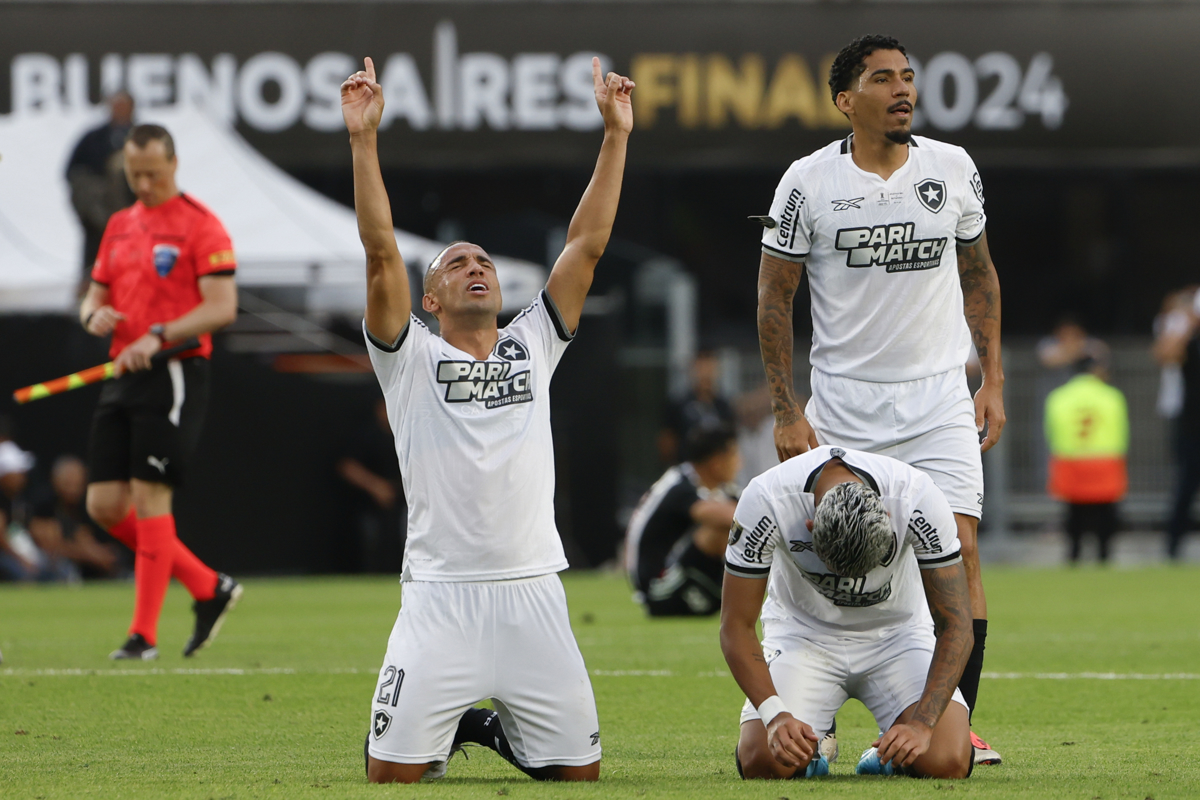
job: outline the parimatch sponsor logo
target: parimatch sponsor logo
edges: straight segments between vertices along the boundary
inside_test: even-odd
[[[782,247],[791,248],[794,244],[796,231],[799,221],[799,215],[805,201],[804,196],[796,189],[792,189],[789,194],[782,213],[777,232],[777,241]]]
[[[866,577],[847,577],[826,573],[814,573],[802,570],[803,574],[820,594],[831,600],[835,605],[845,607],[869,607],[885,601],[890,598],[892,590],[890,580],[880,588],[869,592],[865,591]]]
[[[488,409],[512,404],[532,402],[533,396],[529,370],[513,373],[513,364],[508,362],[480,361],[440,361],[437,370],[437,381],[447,385],[445,400],[451,403],[480,402]]]
[[[762,563],[763,552],[771,534],[777,529],[776,525],[769,517],[763,516],[754,528],[746,532],[743,548],[743,556],[746,561],[753,563]]]
[[[943,549],[937,529],[923,516],[924,512],[919,509],[915,509],[908,524],[908,530],[920,543],[925,552],[932,554],[941,553]]]
[[[883,265],[889,273],[932,269],[939,266],[948,241],[946,237],[927,239],[916,239],[914,222],[869,227],[841,229],[836,233],[835,244],[836,249],[847,252],[847,267],[862,268]]]

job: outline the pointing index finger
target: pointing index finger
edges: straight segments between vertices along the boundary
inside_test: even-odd
[[[368,56],[364,60],[365,69],[369,82],[373,84],[376,82],[376,73],[372,58]]]
[[[601,63],[599,57],[593,57],[592,62],[592,69],[595,88],[598,89],[605,85],[601,70]]]

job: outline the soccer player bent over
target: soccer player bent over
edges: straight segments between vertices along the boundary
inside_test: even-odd
[[[497,328],[502,299],[494,265],[484,249],[464,241],[451,244],[428,266],[421,305],[439,320],[437,336],[412,315],[407,272],[395,242],[389,203],[379,168],[376,140],[384,100],[370,58],[364,68],[342,84],[342,111],[351,139],[357,216],[367,259],[367,304],[363,328],[373,366],[383,390],[409,504],[408,536],[402,573],[403,599],[374,692],[366,761],[369,781],[409,783],[444,774],[446,760],[464,742],[486,744],[536,780],[595,780],[599,777],[600,735],[591,683],[570,627],[564,591],[556,573],[567,567],[553,515],[554,471],[549,402],[550,377],[576,330],[595,267],[608,242],[621,189],[628,134],[632,128],[631,81],[614,74],[602,78],[598,59],[593,62],[596,97],[606,130],[595,172],[568,229],[567,243],[540,295],[504,329]],[[494,700],[495,713],[472,707],[486,697]]]
[[[194,598],[195,628],[183,652],[188,657],[211,642],[243,591],[238,582],[205,566],[178,538],[172,509],[173,489],[183,481],[185,465],[199,439],[209,391],[211,333],[234,321],[237,313],[234,251],[223,225],[211,211],[176,188],[177,161],[172,136],[159,125],[134,126],[124,146],[126,176],[138,199],[134,205],[113,215],[108,222],[79,316],[86,330],[96,336],[112,336],[111,350],[118,378],[103,387],[91,427],[87,512],[112,535],[135,551],[135,612],[126,643],[110,655],[111,659],[156,659],[157,623],[171,576],[182,582]],[[201,345],[155,367],[151,359],[160,349],[197,336]]]
[[[892,458],[824,445],[793,458],[755,478],[740,498],[727,548],[720,634],[722,650],[734,676],[746,696],[735,763],[743,778],[791,778],[828,774],[828,763],[816,748],[846,698],[858,698],[873,713],[882,734],[859,761],[858,774],[899,774],[944,778],[966,778],[973,768],[967,705],[956,686],[973,644],[970,601],[953,512],[942,493],[927,475]],[[761,646],[754,629],[761,612],[763,631]]]
[[[781,461],[803,452],[820,442],[891,456],[926,472],[943,492],[955,515],[971,598],[975,645],[959,686],[972,710],[976,707],[987,629],[987,612],[976,541],[984,494],[981,454],[997,442],[1005,421],[1000,340],[1000,287],[988,248],[982,184],[971,158],[962,148],[910,134],[916,96],[913,71],[901,45],[889,36],[863,36],[843,48],[832,64],[829,82],[833,100],[852,125],[853,134],[793,163],[778,185],[763,238],[759,277],[758,334],[775,416],[775,443]],[[813,326],[811,399],[802,413],[792,386],[792,302],[805,267],[809,273]],[[985,378],[972,403],[963,371],[974,343]],[[999,763],[1000,756],[976,736],[976,763]]]

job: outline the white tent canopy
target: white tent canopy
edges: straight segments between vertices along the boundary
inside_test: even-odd
[[[244,286],[304,286],[310,309],[358,313],[365,300],[364,260],[354,212],[296,181],[255,151],[233,130],[209,119],[202,111],[189,107],[158,109],[140,121],[165,125],[175,138],[179,159],[178,186],[211,208],[227,226],[237,254],[239,283]],[[0,311],[65,311],[73,306],[82,255],[82,231],[71,207],[64,172],[72,148],[86,130],[103,122],[99,111],[87,113],[48,112],[0,116]],[[529,262],[496,257],[505,310],[514,310],[528,304],[545,283],[545,269]],[[444,245],[396,229],[397,246],[410,266],[424,267]]]

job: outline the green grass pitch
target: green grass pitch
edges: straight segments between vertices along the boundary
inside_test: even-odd
[[[1193,568],[1043,570],[985,569],[992,621],[976,728],[1007,760],[958,782],[854,777],[856,757],[875,735],[865,708],[852,700],[838,717],[842,756],[829,778],[781,783],[740,782],[731,761],[741,697],[717,649],[717,620],[648,622],[630,602],[630,590],[617,576],[565,575],[575,631],[593,677],[605,746],[601,781],[595,785],[535,785],[489,751],[474,748],[468,761],[456,755],[446,778],[438,783],[382,787],[366,785],[361,753],[377,671],[401,593],[392,579],[262,579],[245,581],[246,594],[214,645],[188,661],[179,654],[192,624],[187,596],[177,585],[168,594],[160,635],[161,659],[147,664],[110,663],[105,656],[122,641],[134,598],[131,585],[0,588],[0,798],[92,798],[630,798],[971,797],[1156,798],[1200,797],[1200,679],[1200,572]]]

